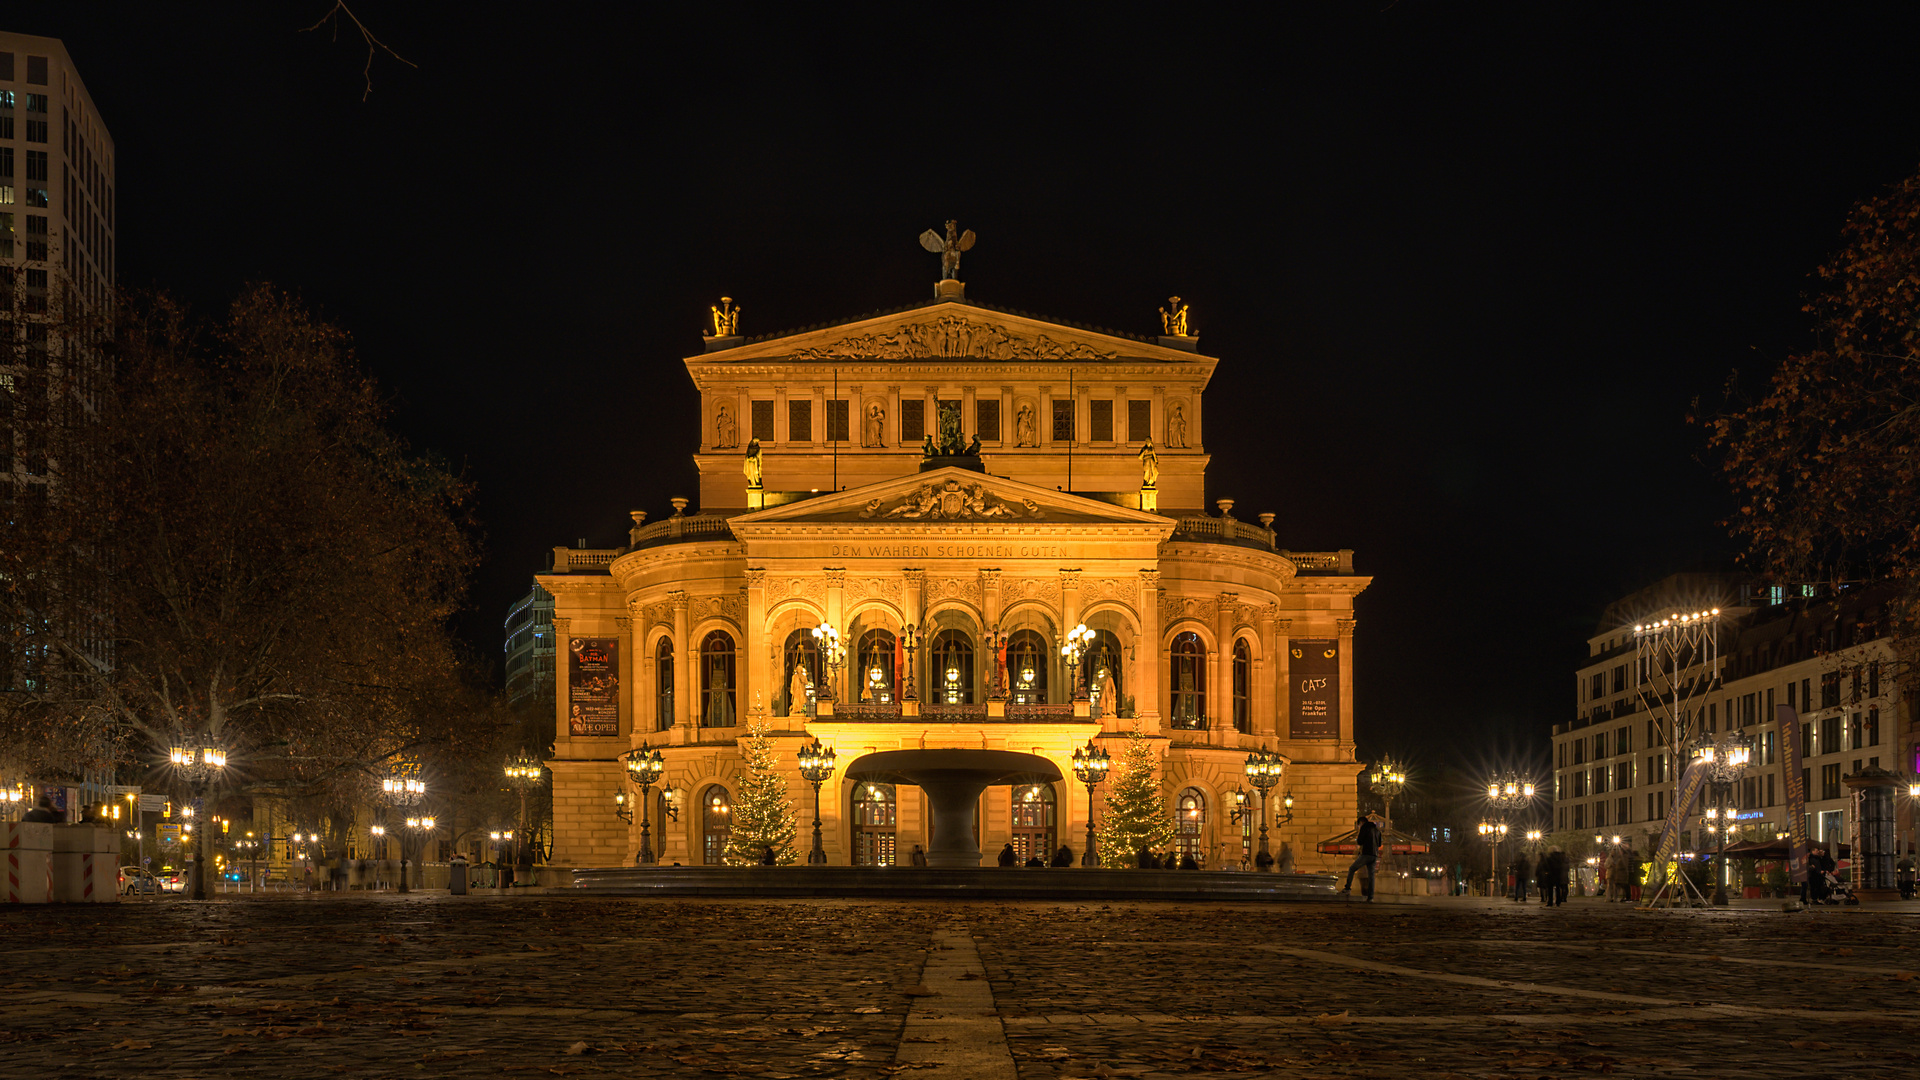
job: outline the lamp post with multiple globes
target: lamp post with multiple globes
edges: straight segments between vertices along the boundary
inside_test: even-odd
[[[1270,790],[1282,781],[1286,762],[1282,756],[1263,747],[1249,753],[1244,764],[1245,775],[1259,792],[1261,809],[1258,850],[1255,859],[1256,870],[1269,872],[1274,862],[1269,850],[1267,810],[1267,802]]]
[[[1728,874],[1725,859],[1726,840],[1732,820],[1728,805],[1733,787],[1748,765],[1751,757],[1751,739],[1742,732],[1732,732],[1717,745],[1704,742],[1695,748],[1695,755],[1706,765],[1711,805],[1707,808],[1708,829],[1716,835],[1715,888],[1711,901],[1714,906],[1727,906],[1729,902],[1726,887]]]
[[[1487,789],[1489,816],[1479,824],[1479,834],[1488,839],[1490,846],[1490,867],[1489,896],[1498,895],[1498,875],[1497,871],[1499,846],[1511,830],[1507,820],[1512,814],[1530,804],[1535,794],[1535,785],[1530,781],[1514,777],[1503,777],[1489,782]]]
[[[418,766],[409,764],[396,766],[382,784],[382,793],[387,803],[403,812],[425,797],[426,786],[418,776]],[[400,838],[400,871],[397,892],[402,893],[410,892],[407,837],[404,832]],[[408,829],[417,829],[418,819],[407,819]]]
[[[639,798],[642,835],[635,865],[653,865],[656,861],[650,835],[651,787],[658,783],[664,771],[664,761],[660,751],[644,744],[624,756],[625,766],[629,778],[640,790]],[[625,816],[628,821],[633,820],[630,810]]]
[[[188,784],[195,798],[203,798],[214,780],[221,774],[227,763],[226,753],[208,735],[169,749],[169,762]],[[190,897],[195,900],[208,900],[206,868],[211,846],[211,829],[201,829],[195,846]]]
[[[826,865],[827,859],[823,844],[820,809],[820,791],[822,783],[833,777],[836,766],[836,755],[834,749],[823,744],[816,738],[811,745],[801,748],[798,757],[798,764],[801,775],[812,785],[815,797],[812,842],[807,861],[809,865]]]
[[[1082,867],[1098,867],[1102,864],[1096,848],[1094,816],[1094,788],[1106,778],[1111,766],[1110,756],[1105,749],[1090,741],[1086,747],[1075,749],[1072,759],[1072,767],[1077,778],[1087,787],[1089,799],[1086,848],[1081,860]]]
[[[517,865],[517,854],[521,839],[527,835],[528,822],[527,799],[529,791],[540,783],[544,770],[538,760],[523,749],[505,763],[504,773],[507,784],[518,793],[520,805],[519,816],[513,844],[513,863]]]
[[[1368,775],[1370,790],[1382,798],[1385,827],[1383,831],[1384,865],[1392,877],[1392,801],[1405,789],[1406,779],[1403,766],[1389,758],[1384,758],[1374,766]]]
[[[834,701],[833,689],[846,656],[846,648],[840,633],[828,622],[824,621],[811,631],[823,662],[828,667],[828,676],[823,687],[816,691],[816,701]]]
[[[1087,700],[1087,692],[1078,677],[1078,671],[1082,657],[1093,641],[1094,633],[1082,622],[1070,630],[1060,644],[1060,652],[1068,667],[1070,692],[1069,699],[1072,703]]]

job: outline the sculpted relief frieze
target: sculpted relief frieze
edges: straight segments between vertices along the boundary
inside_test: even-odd
[[[957,480],[950,479],[943,482],[928,483],[891,502],[878,498],[870,500],[858,514],[867,519],[984,520],[998,518],[1040,518],[1043,509],[1030,499],[1022,499],[1018,506],[988,493],[980,483],[964,484]]]
[[[770,606],[779,601],[791,597],[803,598],[819,605],[824,605],[826,585],[823,577],[780,577],[769,575],[765,585],[765,602]]]
[[[1217,613],[1217,601],[1192,597],[1170,596],[1163,594],[1160,600],[1160,620],[1163,627],[1183,619],[1196,619],[1206,623],[1212,623]]]
[[[1012,578],[1003,580],[1001,588],[1002,604],[1007,605],[1030,599],[1041,601],[1051,608],[1058,608],[1061,602],[1061,586],[1057,577],[1043,578]]]
[[[829,344],[797,351],[793,358],[800,360],[876,359],[881,360],[940,359],[1026,360],[1049,361],[1072,360],[1113,360],[1117,354],[1077,342],[1055,340],[1044,334],[1026,335],[1012,333],[1000,327],[952,314],[927,321],[903,325],[890,332],[854,335]]]
[[[1114,579],[1092,579],[1081,581],[1079,588],[1082,604],[1103,600],[1113,600],[1132,606],[1137,604],[1140,588],[1138,581]]]
[[[925,587],[925,596],[928,604],[945,599],[956,599],[966,601],[976,606],[982,604],[982,590],[978,578],[935,578],[929,577]]]
[[[737,625],[744,625],[745,597],[741,595],[732,595],[697,597],[692,600],[689,607],[690,624],[709,618],[719,618],[731,621]]]

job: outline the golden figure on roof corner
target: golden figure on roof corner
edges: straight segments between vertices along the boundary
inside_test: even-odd
[[[1189,327],[1189,307],[1177,296],[1171,296],[1168,302],[1169,306],[1159,309],[1164,335],[1184,337],[1192,336]]]
[[[949,219],[946,223],[946,234],[944,239],[936,231],[929,229],[919,236],[922,245],[927,251],[942,255],[942,280],[958,280],[957,273],[961,254],[971,249],[977,240],[975,234],[971,229],[957,235],[957,221]]]
[[[720,305],[711,307],[714,337],[724,337],[737,336],[740,310],[733,305],[730,297],[722,296]]]

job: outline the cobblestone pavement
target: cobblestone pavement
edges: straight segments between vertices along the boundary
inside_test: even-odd
[[[1494,903],[1237,905],[906,902],[823,900],[681,901],[552,895],[503,898],[416,894],[133,901],[115,906],[16,908],[0,911],[0,1076],[352,1076],[491,1075],[1010,1078],[1274,1076],[1562,1077],[1567,1075],[1912,1077],[1920,1065],[1920,918],[1902,912],[1745,910],[1649,913],[1588,901],[1557,910]]]

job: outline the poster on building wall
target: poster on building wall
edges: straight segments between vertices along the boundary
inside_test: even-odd
[[[569,693],[569,731],[572,736],[616,736],[620,735],[619,716],[619,638],[572,638],[570,642]]]
[[[1338,738],[1339,733],[1340,697],[1339,672],[1339,645],[1336,639],[1296,639],[1290,644],[1289,736],[1294,739]]]

